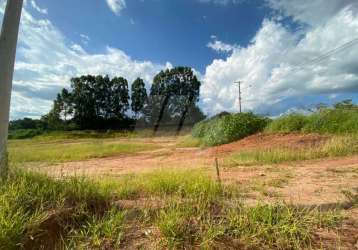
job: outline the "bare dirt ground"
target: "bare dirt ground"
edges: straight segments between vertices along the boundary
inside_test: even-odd
[[[324,159],[273,165],[247,166],[221,167],[221,179],[226,182],[239,184],[247,196],[248,200],[265,202],[282,201],[303,205],[328,205],[343,201],[345,198],[341,191],[358,188],[358,155],[349,157]],[[50,166],[43,166],[38,169],[55,176],[81,175],[92,176],[106,176],[115,177],[131,173],[143,173],[161,169],[199,169],[209,172],[215,177],[216,172],[214,164],[217,157],[221,166],[227,156],[237,151],[253,148],[265,148],[279,146],[299,147],[319,144],[329,138],[314,134],[308,134],[268,135],[261,134],[248,137],[238,142],[208,149],[194,148],[176,148],[176,137],[150,138],[144,140],[145,143],[159,145],[160,149],[138,153],[134,155],[120,155],[83,161],[62,163]]]

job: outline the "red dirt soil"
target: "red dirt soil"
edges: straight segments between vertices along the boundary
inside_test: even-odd
[[[236,142],[208,149],[192,148],[176,148],[176,139],[172,137],[160,138],[141,139],[142,142],[152,143],[162,147],[158,149],[129,155],[120,155],[104,158],[58,164],[39,168],[39,171],[46,172],[53,176],[60,177],[69,175],[106,176],[115,177],[130,173],[144,173],[159,169],[201,169],[215,176],[214,160],[218,157],[221,166],[224,159],[232,154],[241,150],[276,147],[280,146],[299,147],[317,145],[330,138],[316,134],[257,134]],[[342,191],[346,189],[358,188],[358,155],[344,158],[330,159],[325,159],[276,165],[258,166],[238,166],[226,168],[221,168],[221,178],[226,182],[233,182],[238,183],[248,191],[248,196],[255,200],[267,201],[282,200],[289,202],[308,205],[319,205],[338,202],[344,199]]]

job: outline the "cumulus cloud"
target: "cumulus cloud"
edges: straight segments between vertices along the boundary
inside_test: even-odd
[[[106,0],[108,6],[111,10],[113,12],[118,15],[119,15],[122,10],[126,8],[126,4],[125,0]]]
[[[216,59],[207,68],[203,77],[202,96],[202,101],[205,111],[211,114],[225,110],[238,111],[238,88],[232,83],[240,79],[244,82],[243,87],[244,109],[265,112],[271,112],[273,107],[278,107],[291,98],[292,100],[314,95],[325,95],[329,96],[344,93],[358,93],[358,47],[351,47],[317,61],[311,61],[325,54],[329,51],[357,38],[358,34],[358,20],[357,11],[354,5],[347,5],[342,8],[339,4],[335,14],[326,20],[312,20],[311,15],[299,13],[294,18],[303,22],[309,23],[310,27],[304,30],[304,34],[294,32],[275,19],[266,19],[260,29],[247,47],[234,49],[232,53],[225,59]],[[320,9],[316,9],[316,15],[326,16]],[[288,1],[299,5],[302,1]],[[277,3],[289,2],[277,0]],[[285,104],[286,110],[290,107]]]
[[[37,117],[48,112],[57,93],[62,88],[69,87],[71,77],[87,74],[99,74],[113,76],[125,76],[131,83],[136,77],[141,77],[148,83],[150,83],[154,75],[164,68],[171,67],[170,62],[165,65],[155,64],[149,61],[138,61],[133,59],[124,52],[119,49],[111,47],[107,47],[103,53],[91,54],[85,51],[79,44],[75,44],[70,41],[47,19],[36,19],[30,13],[25,6],[21,20],[17,58],[15,66],[14,84],[11,108],[11,115],[12,119],[26,116]],[[0,18],[2,18],[4,11],[4,3],[0,7]]]

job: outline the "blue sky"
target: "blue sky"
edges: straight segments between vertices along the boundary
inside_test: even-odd
[[[93,53],[104,52],[106,45],[119,48],[138,60],[150,60],[157,63],[164,63],[169,61],[174,65],[186,65],[202,71],[219,55],[210,49],[206,45],[213,35],[228,43],[235,43],[246,46],[259,28],[263,19],[269,15],[270,11],[260,0],[255,0],[241,4],[213,4],[190,0],[126,0],[126,7],[115,15],[104,0],[91,0],[83,5],[83,1],[65,0],[59,1],[37,0],[38,6],[45,6],[48,10],[48,19],[63,32],[68,39],[81,43],[80,33],[90,37],[90,43],[81,45],[89,52]]]
[[[11,112],[11,118],[38,117],[49,111],[54,97],[61,88],[69,86],[71,77],[83,74],[107,74],[111,76],[124,76],[131,82],[137,77],[142,77],[149,88],[153,76],[160,70],[179,65],[191,66],[202,82],[200,106],[209,115],[225,110],[234,112],[238,110],[238,89],[233,82],[239,80],[244,82],[243,105],[246,110],[272,115],[308,108],[322,102],[331,103],[348,98],[358,101],[358,45],[353,45],[320,61],[312,61],[328,52],[358,38],[358,3],[354,0],[152,0],[25,0],[21,24],[14,79]],[[0,0],[0,18],[4,15],[5,0]]]

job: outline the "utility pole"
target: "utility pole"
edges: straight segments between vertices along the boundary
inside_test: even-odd
[[[241,88],[241,84],[243,83],[242,81],[238,81],[233,83],[238,84],[239,88],[239,112],[242,113],[242,98],[241,94],[242,96]]]
[[[9,121],[10,107],[12,84],[14,69],[16,50],[22,6],[23,4],[23,0],[7,0],[0,37],[0,177],[7,175],[7,152],[6,148],[7,142]]]

